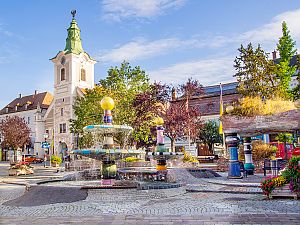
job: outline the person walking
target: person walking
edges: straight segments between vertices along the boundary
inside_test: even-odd
[[[47,155],[45,153],[44,158],[44,167],[46,167]]]

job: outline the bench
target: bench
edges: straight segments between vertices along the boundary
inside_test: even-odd
[[[200,163],[204,163],[209,162],[207,163],[212,163],[215,157],[216,156],[198,156],[197,158]]]
[[[280,159],[276,160],[272,160],[266,159],[264,161],[264,166],[263,168],[264,172],[264,176],[266,176],[266,172],[269,171],[276,171],[276,174],[285,167],[288,161],[286,160]]]

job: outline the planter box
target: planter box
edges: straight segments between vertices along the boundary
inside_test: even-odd
[[[289,189],[289,184],[285,184],[284,186],[279,188],[275,188],[270,195],[270,198],[277,197],[291,197],[295,199],[298,199],[300,196],[293,192]]]

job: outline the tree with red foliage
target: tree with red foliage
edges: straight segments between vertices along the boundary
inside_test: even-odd
[[[138,94],[135,99],[133,103],[133,110],[135,113],[135,118],[133,124],[134,131],[133,134],[134,138],[137,143],[137,147],[147,147],[155,144],[156,131],[154,121],[155,118],[164,114],[167,102],[170,100],[170,88],[168,85],[157,83],[150,85],[150,88],[146,91]]]
[[[2,147],[11,148],[14,150],[14,161],[16,161],[16,153],[17,149],[22,147],[25,145],[30,143],[30,130],[29,128],[23,119],[17,116],[13,116],[11,117],[7,117],[0,126],[0,130],[1,134],[4,138],[1,144]]]
[[[185,109],[185,105],[180,102],[175,102],[170,104],[166,111],[166,112],[163,117],[164,121],[164,128],[165,126],[164,134],[170,139],[171,143],[171,150],[174,151],[175,149],[175,141],[181,137],[184,137],[185,131],[185,127],[184,127],[186,116]]]
[[[164,121],[164,125],[165,129],[164,134],[170,139],[171,143],[171,150],[175,152],[175,144],[176,140],[186,140],[189,134],[191,139],[195,141],[200,128],[201,130],[202,123],[199,110],[194,107],[190,107],[189,112],[189,116],[186,110],[186,104],[182,102],[172,102],[167,109],[165,114],[163,115]]]
[[[186,106],[188,109],[190,99],[196,96],[198,96],[204,93],[203,85],[197,80],[195,80],[192,78],[188,78],[187,82],[183,84],[179,85],[178,90],[179,94],[181,95],[180,99],[185,99],[187,104]]]

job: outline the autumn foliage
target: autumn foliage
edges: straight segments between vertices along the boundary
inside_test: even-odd
[[[10,116],[12,117],[7,117],[0,126],[0,131],[3,138],[4,138],[1,144],[3,146],[1,147],[11,148],[15,150],[18,148],[22,147],[25,145],[30,143],[30,130],[29,128],[23,119],[17,116]]]

